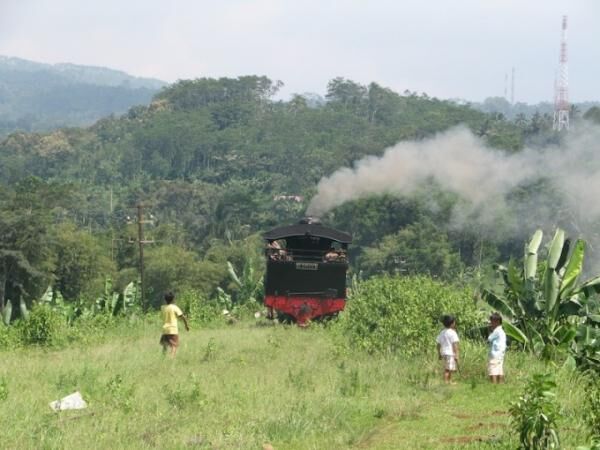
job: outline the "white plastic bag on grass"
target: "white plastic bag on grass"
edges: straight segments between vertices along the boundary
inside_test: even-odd
[[[78,391],[58,400],[49,403],[49,405],[53,410],[57,411],[79,409],[83,409],[87,407],[87,404],[82,397]]]

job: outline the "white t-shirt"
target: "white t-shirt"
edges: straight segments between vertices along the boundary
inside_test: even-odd
[[[498,325],[494,330],[488,337],[488,341],[490,345],[489,358],[492,359],[503,359],[506,349],[506,335],[501,325]]]
[[[453,344],[459,342],[458,336],[455,330],[451,328],[446,328],[441,331],[437,338],[436,342],[440,345],[440,352],[442,356],[455,356],[453,348]]]

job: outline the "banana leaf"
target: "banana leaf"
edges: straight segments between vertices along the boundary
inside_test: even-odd
[[[240,287],[243,285],[241,281],[236,273],[234,268],[232,264],[228,261],[227,264],[228,272],[230,276],[235,283],[237,285]]]
[[[515,341],[519,342],[524,345],[529,345],[529,340],[525,334],[518,328],[514,325],[507,321],[503,323],[503,327],[505,334]]]
[[[130,282],[125,288],[123,292],[123,311],[130,307],[136,304],[138,296],[138,291],[136,283]]]
[[[41,297],[39,301],[41,302],[39,303],[51,303],[53,299],[53,290],[51,285],[50,284],[44,293]]]
[[[577,331],[576,327],[569,325],[562,325],[555,330],[554,336],[556,339],[558,345],[565,345],[570,343],[576,337]]]
[[[561,302],[558,308],[559,310],[559,314],[561,317],[566,316],[574,316],[579,315],[582,309],[583,305],[581,304],[576,296],[574,296],[569,299],[565,301]]]
[[[547,270],[551,269],[555,271],[559,268],[558,265],[564,244],[564,232],[561,228],[557,229],[554,237],[551,243],[550,248],[548,253],[547,264]]]
[[[119,294],[117,293],[113,293],[111,297],[110,308],[110,313],[115,316],[118,311],[119,303]]]
[[[586,296],[590,297],[589,296],[595,293],[600,293],[600,275],[585,282],[577,288],[574,294],[581,292]]]
[[[560,291],[561,298],[569,297],[572,292],[579,277],[582,271],[585,252],[585,242],[579,238],[576,243],[570,258],[566,266],[565,272],[563,276]]]
[[[29,312],[25,303],[23,299],[20,299],[20,309],[21,317],[25,320],[27,320],[29,317]]]
[[[12,314],[12,303],[11,301],[7,299],[4,308],[2,312],[2,319],[5,325],[10,325],[11,318]]]
[[[511,288],[515,295],[520,296],[523,290],[523,280],[515,261],[511,258],[509,262],[507,273],[507,279]]]
[[[542,231],[538,229],[534,234],[530,242],[526,247],[525,256],[525,265],[524,269],[525,271],[524,275],[526,280],[530,280],[535,278],[537,269],[538,250],[542,240],[543,235]]]
[[[557,302],[559,291],[559,287],[560,281],[557,273],[552,269],[548,267],[545,274],[543,287],[544,291],[545,311],[548,316],[552,316],[553,321],[556,315],[558,302]]]
[[[568,237],[564,241],[559,259],[557,263],[557,267],[556,268],[557,272],[558,272],[563,269],[569,255],[571,241]]]
[[[512,318],[515,317],[515,313],[513,309],[509,305],[506,299],[500,297],[494,293],[488,290],[484,289],[481,293],[481,297],[489,306],[498,311],[504,316],[508,318]]]

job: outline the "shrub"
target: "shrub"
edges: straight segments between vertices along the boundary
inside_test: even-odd
[[[584,408],[584,416],[590,432],[592,439],[600,444],[600,376],[593,372],[588,373],[588,381],[586,387],[586,394]]]
[[[383,276],[372,278],[353,287],[353,293],[350,297],[345,311],[342,315],[339,325],[347,341],[351,346],[363,349],[369,352],[400,352],[410,355],[435,346],[435,338],[441,327],[440,319],[443,314],[453,314],[457,319],[458,334],[462,336],[478,328],[481,322],[481,317],[468,290],[464,288],[459,288],[422,276],[397,277]]]
[[[222,306],[216,301],[207,299],[204,295],[197,291],[189,289],[184,291],[176,296],[176,303],[182,310],[192,323],[205,324],[212,322],[222,317]]]
[[[559,438],[556,427],[556,423],[559,413],[554,390],[556,384],[552,376],[548,374],[535,374],[518,401],[511,405],[510,411],[515,429],[519,435],[520,448],[530,450],[542,450],[560,448]]]
[[[9,350],[16,347],[20,344],[20,339],[21,339],[19,326],[11,325],[12,326],[7,326],[0,322],[0,349],[5,350]]]
[[[23,323],[22,329],[22,339],[25,344],[48,345],[53,345],[59,343],[64,334],[67,325],[59,313],[55,312],[51,307],[45,304],[36,304],[33,308],[27,321]]]

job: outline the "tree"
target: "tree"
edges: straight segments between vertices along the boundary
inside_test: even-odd
[[[216,288],[227,276],[227,270],[225,266],[218,265],[212,262],[200,260],[195,253],[170,245],[165,245],[147,250],[145,264],[145,277],[152,304],[156,306],[161,304],[163,293],[169,290],[180,292],[187,288],[196,289],[205,293],[209,296],[214,293]]]
[[[376,247],[367,248],[359,262],[359,266],[368,275],[382,272],[392,274],[396,273],[405,275],[426,274],[436,277],[451,279],[462,270],[462,264],[458,255],[453,252],[446,234],[427,223],[415,223],[406,227],[394,234],[383,237]]]
[[[53,262],[51,252],[50,230],[52,214],[60,204],[69,202],[69,190],[64,186],[47,183],[35,178],[29,178],[17,184],[15,191],[5,191],[0,204],[0,308],[4,309],[6,298],[18,303],[22,300],[29,300],[42,293],[49,282],[53,268]]]
[[[91,300],[96,293],[101,292],[105,277],[113,275],[114,266],[108,255],[108,249],[101,246],[100,242],[89,233],[78,229],[71,223],[63,223],[53,229],[52,233],[54,237],[53,244],[53,253],[55,257],[55,268],[53,272],[55,280],[54,285],[67,301],[75,301],[83,297]]]

